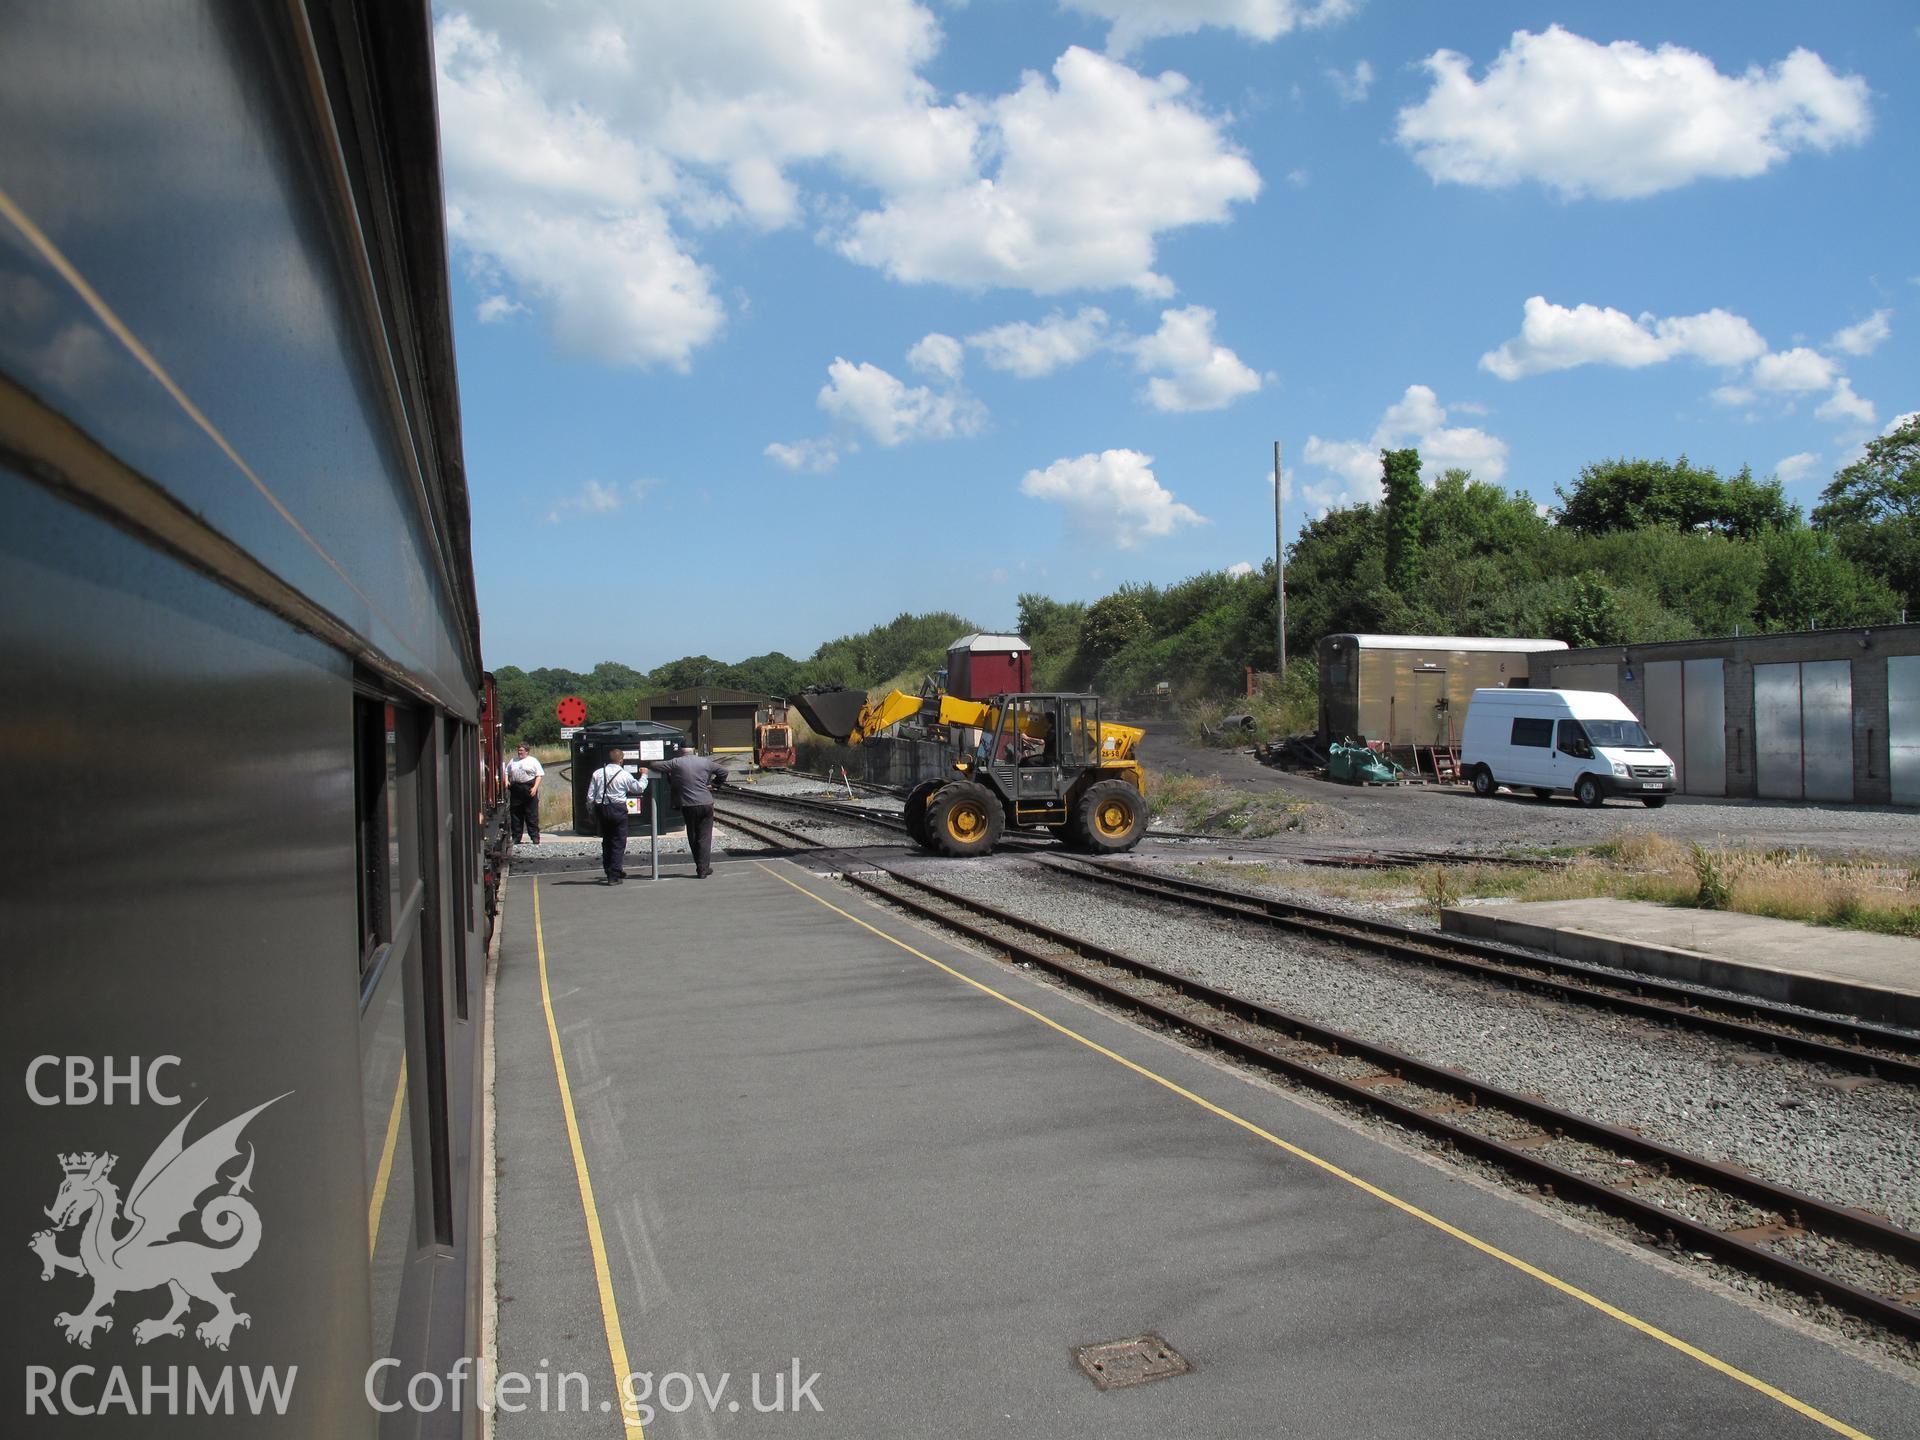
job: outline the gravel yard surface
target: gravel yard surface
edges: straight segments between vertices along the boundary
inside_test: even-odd
[[[1714,1039],[1412,967],[1309,939],[1278,934],[1152,902],[1116,900],[1021,863],[907,861],[901,867],[949,888],[1232,991],[1553,1103],[1711,1158],[1736,1162],[1769,1180],[1887,1216],[1904,1227],[1920,1229],[1920,1090],[1840,1076],[1798,1060],[1745,1052]]]
[[[1318,804],[1307,827],[1313,834],[1393,848],[1501,850],[1511,846],[1593,845],[1632,831],[1656,833],[1683,841],[1798,848],[1828,853],[1865,852],[1920,858],[1920,815],[1913,808],[1824,805],[1768,801],[1724,801],[1678,795],[1657,812],[1625,800],[1587,811],[1567,796],[1544,801],[1503,792],[1491,800],[1477,799],[1465,788],[1440,786],[1352,787],[1283,772],[1257,763],[1248,752],[1197,747],[1167,729],[1150,730],[1140,750],[1146,768],[1217,778],[1226,786],[1247,791],[1279,790]]]

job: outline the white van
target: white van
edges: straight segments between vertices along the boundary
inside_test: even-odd
[[[1471,696],[1460,753],[1461,774],[1481,797],[1490,796],[1502,785],[1515,790],[1530,789],[1542,800],[1557,792],[1571,792],[1585,807],[1599,806],[1609,795],[1637,799],[1650,808],[1658,808],[1675,789],[1675,767],[1670,757],[1649,739],[1640,721],[1618,697],[1601,691],[1508,689],[1476,689]]]

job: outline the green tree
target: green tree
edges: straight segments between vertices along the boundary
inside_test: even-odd
[[[1920,412],[1868,443],[1863,459],[1837,472],[1812,516],[1814,526],[1832,536],[1841,553],[1888,584],[1909,612],[1920,608]]]
[[[1622,643],[1628,639],[1621,618],[1621,607],[1615,591],[1599,574],[1589,571],[1563,583],[1548,601],[1544,616],[1545,638],[1558,639],[1575,648]]]
[[[1755,617],[1761,629],[1776,631],[1887,623],[1897,618],[1898,597],[1882,579],[1845,558],[1828,534],[1802,527],[1770,534],[1762,541],[1764,560]]]
[[[1142,595],[1135,588],[1124,588],[1088,606],[1081,626],[1079,648],[1081,655],[1095,665],[1102,665],[1131,644],[1153,638]]]
[[[1403,598],[1412,597],[1418,585],[1421,571],[1421,506],[1423,491],[1420,474],[1420,457],[1416,448],[1381,452],[1384,492],[1385,572],[1387,584]]]

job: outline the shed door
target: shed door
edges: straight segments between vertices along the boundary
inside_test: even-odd
[[[1667,751],[1674,761],[1676,769],[1676,789],[1688,792],[1688,758],[1686,742],[1687,731],[1682,663],[1678,661],[1655,661],[1645,666],[1645,712],[1643,720],[1651,739]]]
[[[657,706],[653,708],[650,718],[656,723],[674,727],[682,732],[690,746],[697,743],[696,724],[698,713],[697,706]]]
[[[1414,702],[1408,725],[1408,742],[1418,745],[1436,745],[1449,743],[1449,711],[1442,705],[1447,699],[1447,675],[1445,671],[1423,670],[1414,672],[1412,688]]]
[[[1684,779],[1677,782],[1685,793],[1712,796],[1726,795],[1724,663],[1716,658],[1684,661],[1684,762],[1676,754],[1676,765],[1684,765]]]
[[[1754,665],[1755,750],[1757,790],[1761,797],[1799,799],[1803,793],[1801,770],[1801,731],[1799,665],[1795,663]]]
[[[1802,662],[1801,669],[1802,729],[1804,749],[1805,796],[1809,799],[1849,801],[1853,798],[1853,747],[1851,661]]]
[[[710,710],[711,732],[711,749],[715,752],[750,751],[753,745],[755,706],[750,702],[713,703]]]
[[[1888,659],[1888,728],[1891,799],[1896,804],[1920,805],[1920,656],[1899,656]]]

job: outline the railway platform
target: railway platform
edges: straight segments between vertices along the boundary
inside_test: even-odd
[[[1449,908],[1442,915],[1446,931],[1539,949],[1567,958],[1627,969],[1874,1021],[1920,1029],[1920,940],[1872,933],[1824,931],[1807,923],[1732,912],[1683,909],[1641,901],[1598,898]]]
[[[824,1436],[1303,1437],[1920,1437],[1920,1389],[1892,1368],[1337,1119],[1322,1109],[936,935],[799,865],[733,856],[705,883],[681,876],[609,889],[583,873],[511,877],[494,1003],[498,1362],[523,1409],[495,1416],[497,1436],[820,1434]],[[1149,1336],[1150,1349],[1104,1362],[1190,1368],[1167,1378],[1103,1390],[1073,1359],[1076,1348]],[[624,1423],[615,1377],[638,1373],[639,1413]]]

